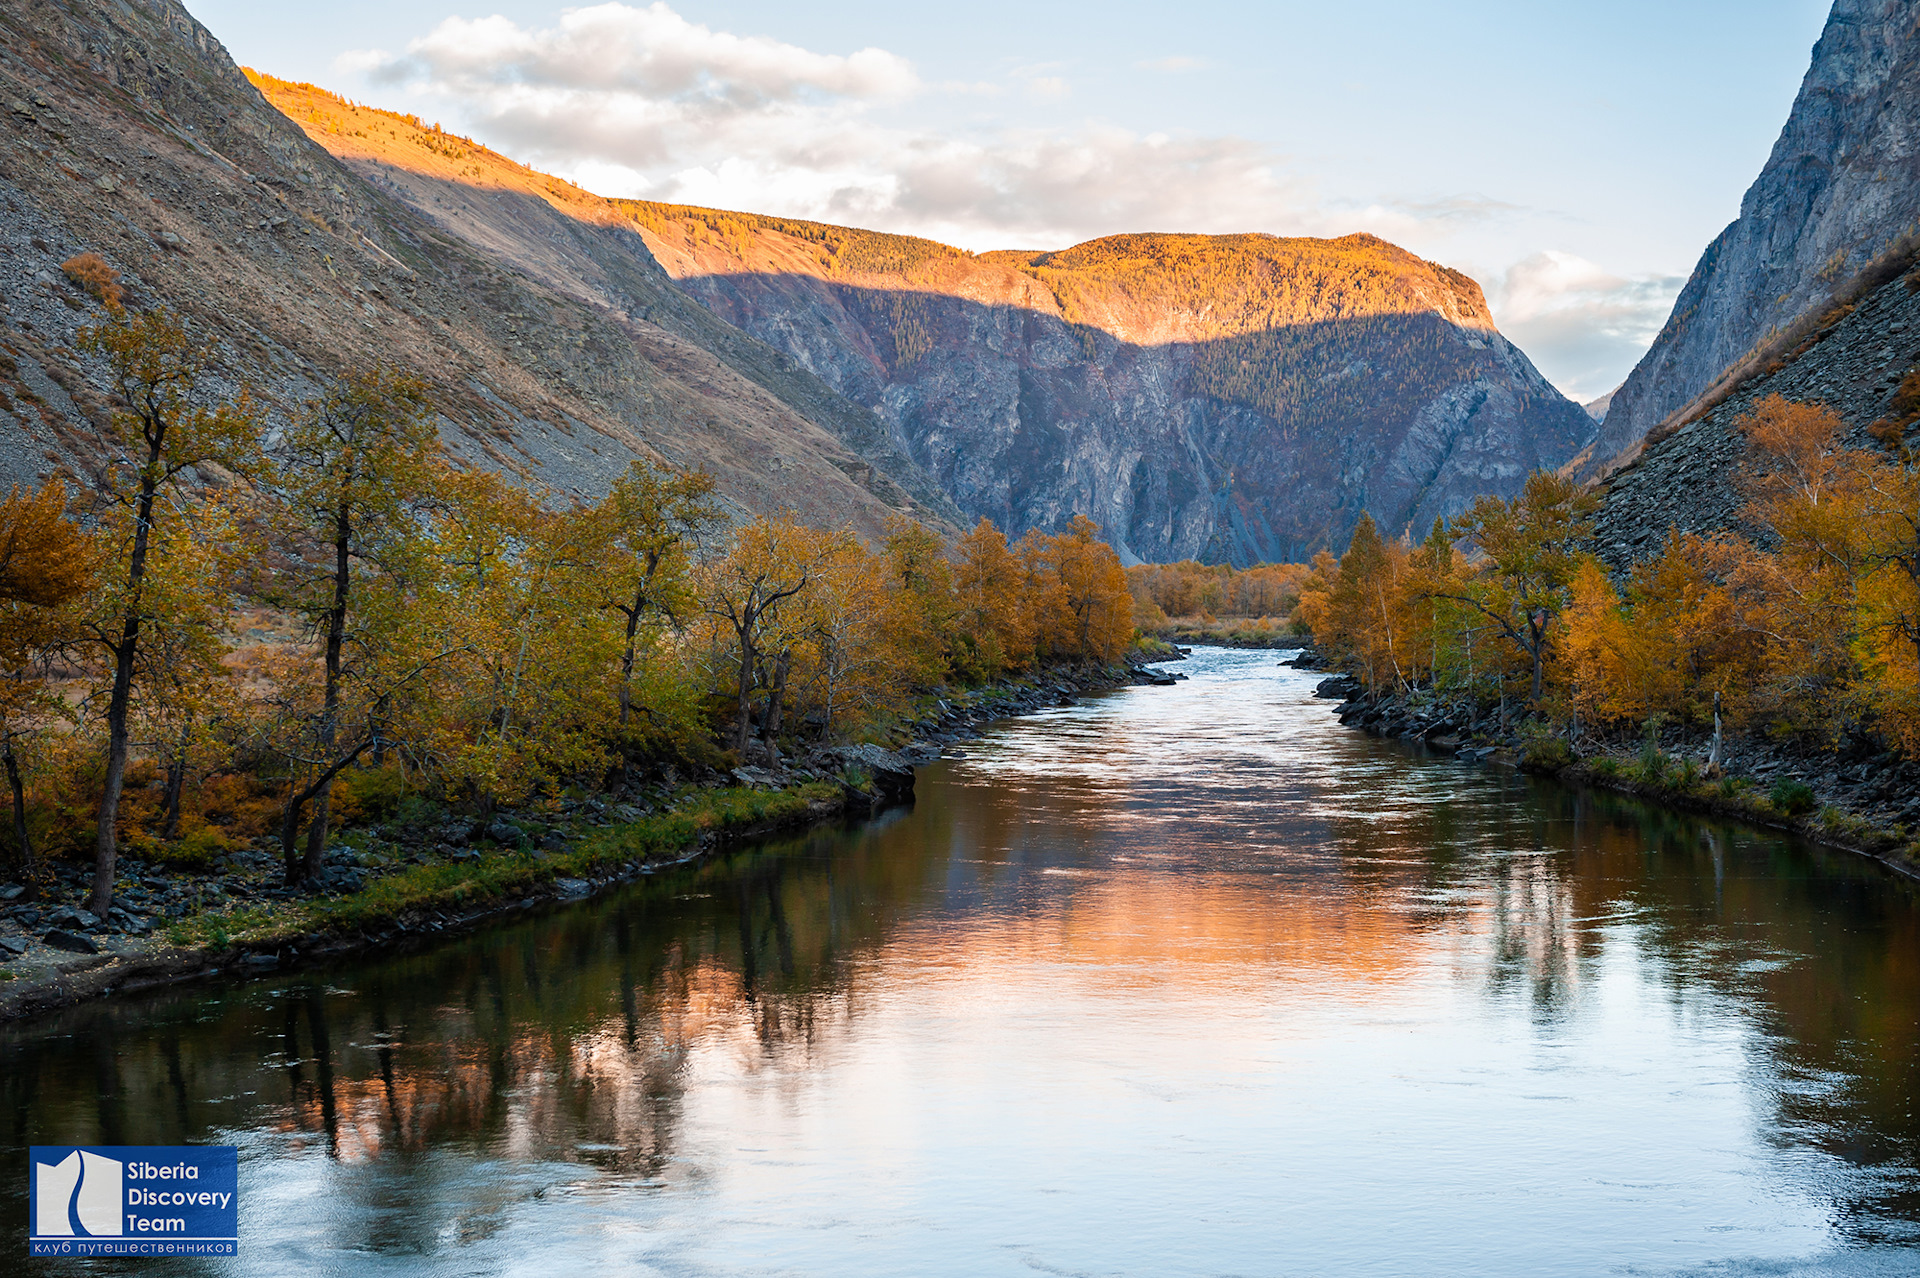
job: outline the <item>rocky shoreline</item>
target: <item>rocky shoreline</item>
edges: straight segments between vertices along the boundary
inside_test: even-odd
[[[1723,740],[1720,774],[1708,777],[1704,764],[1712,743],[1700,734],[1669,727],[1652,740],[1629,744],[1581,739],[1577,748],[1559,738],[1527,738],[1495,709],[1419,693],[1367,696],[1358,678],[1333,672],[1316,686],[1315,696],[1339,702],[1332,710],[1344,725],[1374,735],[1408,741],[1471,764],[1503,764],[1576,784],[1618,791],[1691,812],[1730,817],[1792,833],[1820,844],[1869,856],[1910,877],[1920,878],[1920,765],[1867,750],[1823,753],[1734,735]],[[1310,646],[1286,664],[1305,671],[1326,669]]]
[[[329,852],[318,893],[281,886],[278,846],[269,838],[221,859],[211,874],[183,874],[125,858],[116,907],[102,920],[81,908],[91,876],[86,868],[55,864],[44,900],[26,903],[23,884],[0,884],[0,1022],[18,1020],[98,997],[134,993],[184,981],[284,970],[352,954],[431,943],[497,919],[548,905],[573,903],[746,842],[832,820],[862,817],[913,798],[914,771],[995,722],[1077,702],[1080,697],[1127,686],[1172,684],[1176,677],[1149,665],[1182,657],[1182,653],[1131,655],[1125,665],[1059,668],[934,700],[897,751],[870,744],[826,748],[799,759],[702,776],[699,785],[618,802],[602,797],[566,801],[536,818],[520,813],[449,817],[430,830],[375,828],[348,832]],[[385,890],[411,873],[422,879],[410,896]],[[264,909],[270,922],[242,928]],[[745,802],[713,803],[722,796],[747,796]],[[277,909],[290,926],[271,925]]]

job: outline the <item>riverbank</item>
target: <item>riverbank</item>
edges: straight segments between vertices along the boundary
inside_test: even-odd
[[[1885,755],[1822,753],[1741,737],[1724,740],[1719,773],[1709,776],[1706,764],[1711,742],[1673,726],[1637,744],[1527,734],[1502,718],[1499,710],[1422,691],[1369,697],[1354,676],[1336,672],[1318,684],[1315,695],[1340,702],[1332,708],[1343,724],[1371,734],[1415,742],[1468,763],[1512,766],[1574,784],[1614,790],[1685,811],[1732,818],[1797,835],[1815,843],[1871,857],[1908,876],[1920,878],[1920,766]],[[1310,647],[1286,664],[1305,670],[1324,669]]]
[[[859,817],[912,798],[913,770],[995,722],[1129,685],[1172,683],[1172,677],[1146,669],[1148,662],[1180,659],[1171,649],[1149,649],[1116,666],[1053,668],[1025,678],[933,697],[892,731],[899,750],[870,744],[830,747],[773,766],[743,767],[626,803],[597,796],[560,800],[539,811],[498,812],[479,817],[451,814],[431,827],[379,825],[341,831],[329,849],[319,893],[281,887],[277,844],[263,838],[202,874],[184,874],[125,858],[115,915],[103,921],[81,909],[89,876],[84,867],[57,865],[44,900],[22,905],[18,883],[0,891],[0,1023],[99,998],[186,981],[258,974],[352,954],[436,940],[521,911],[581,900],[739,844],[833,820]]]

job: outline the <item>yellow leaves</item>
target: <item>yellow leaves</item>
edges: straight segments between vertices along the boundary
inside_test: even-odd
[[[88,588],[96,570],[95,549],[76,524],[65,517],[67,499],[64,487],[55,482],[35,493],[23,494],[16,486],[0,504],[0,606],[18,604],[51,609],[80,596]]]
[[[69,280],[93,296],[110,310],[117,311],[123,304],[124,292],[118,282],[119,272],[113,268],[96,253],[86,252],[67,259],[60,267]]]
[[[1103,662],[1117,661],[1133,638],[1132,597],[1126,573],[1113,549],[1098,537],[1100,527],[1084,515],[1076,515],[1065,533],[1051,536],[1034,531],[1021,540],[1020,551],[1026,566],[1026,587],[1039,640],[1056,655]]]

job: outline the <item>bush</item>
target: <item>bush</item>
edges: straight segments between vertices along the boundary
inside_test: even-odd
[[[1789,816],[1797,816],[1812,811],[1816,804],[1814,792],[1806,783],[1797,780],[1783,779],[1774,784],[1769,792],[1768,801],[1778,811]]]
[[[351,768],[341,773],[332,785],[330,795],[330,814],[334,826],[388,821],[399,814],[408,796],[405,776],[398,766],[389,765],[380,767]]]
[[[1596,775],[1608,778],[1616,777],[1620,771],[1620,766],[1617,760],[1604,756],[1594,761],[1592,766]]]
[[[87,252],[75,256],[62,263],[62,270],[69,280],[111,308],[118,309],[123,304],[124,293],[117,281],[119,273],[95,253]]]
[[[172,868],[193,871],[205,871],[219,857],[235,850],[237,845],[217,828],[206,826],[190,830],[172,842],[154,842],[141,850],[147,859]]]
[[[1752,787],[1749,779],[1742,777],[1724,777],[1719,781],[1717,789],[1720,797],[1729,800],[1737,798],[1746,792]]]
[[[1555,773],[1574,763],[1574,753],[1566,741],[1556,736],[1542,735],[1526,740],[1521,752],[1520,765],[1524,770],[1541,773]]]

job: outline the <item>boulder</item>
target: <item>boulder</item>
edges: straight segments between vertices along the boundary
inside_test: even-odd
[[[55,928],[47,932],[42,938],[45,943],[56,948],[80,954],[96,954],[100,952],[95,942],[86,935]]]
[[[872,744],[835,747],[827,753],[843,767],[857,768],[870,775],[876,797],[891,804],[911,799],[914,789],[914,765],[905,757]]]
[[[92,931],[100,926],[100,919],[90,912],[72,907],[59,907],[50,912],[45,920],[49,927],[79,931]]]

